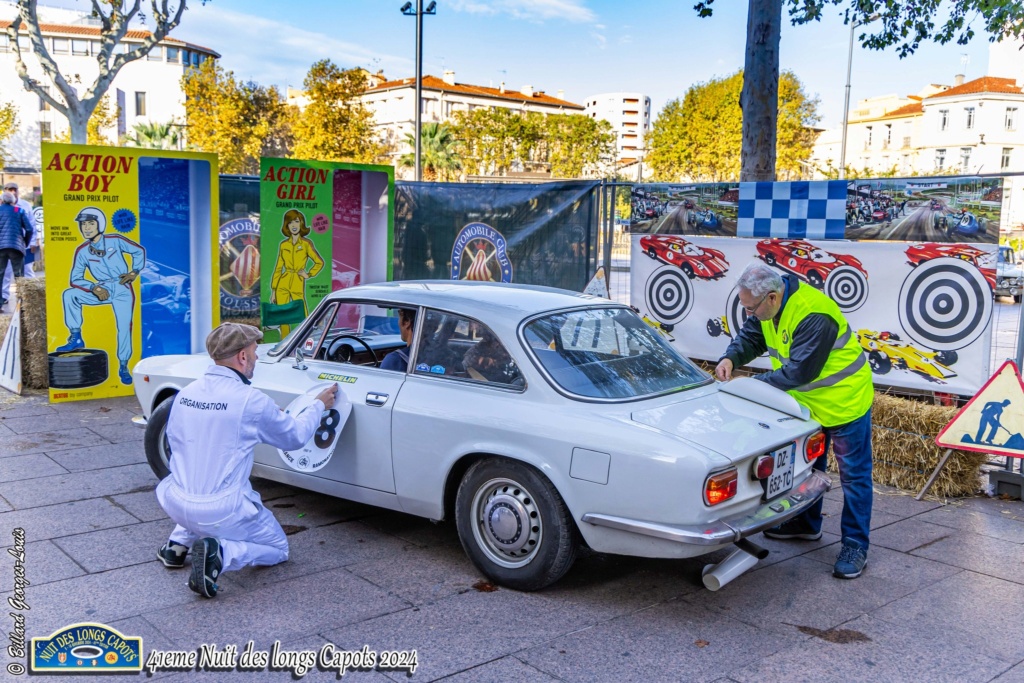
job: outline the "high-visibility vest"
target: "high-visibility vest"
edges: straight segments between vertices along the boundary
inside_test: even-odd
[[[794,331],[802,320],[809,314],[824,314],[830,316],[838,325],[838,336],[819,375],[809,383],[788,391],[799,403],[809,409],[812,417],[827,428],[847,424],[863,416],[871,407],[873,399],[872,375],[859,341],[834,301],[816,289],[800,282],[786,302],[777,327],[773,320],[760,321],[773,369],[778,370],[788,363]]]

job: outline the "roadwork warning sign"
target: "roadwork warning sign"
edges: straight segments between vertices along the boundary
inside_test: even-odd
[[[1024,457],[1024,386],[1018,369],[1013,361],[1008,360],[999,369],[936,437],[936,444],[942,447],[1014,457]]]

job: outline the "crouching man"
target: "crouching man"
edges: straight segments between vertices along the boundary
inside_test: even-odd
[[[158,552],[158,558],[169,568],[183,567],[190,546],[192,554],[189,588],[205,598],[216,597],[219,574],[249,565],[272,565],[288,560],[288,544],[283,529],[250,485],[249,478],[254,460],[254,447],[260,442],[286,450],[299,449],[313,437],[323,412],[336,404],[337,383],[320,393],[311,408],[293,417],[277,407],[273,399],[250,385],[257,357],[257,343],[264,336],[256,327],[226,322],[212,331],[205,342],[214,363],[203,376],[187,386],[176,396],[168,420],[166,435],[172,456],[169,465],[171,473],[155,489],[160,505],[176,525],[166,544]]]

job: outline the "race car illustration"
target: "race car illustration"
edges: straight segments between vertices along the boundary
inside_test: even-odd
[[[690,279],[699,278],[706,280],[716,280],[725,276],[729,266],[722,252],[714,249],[700,247],[679,237],[659,235],[646,235],[640,238],[641,249],[651,258],[680,268]]]
[[[937,199],[930,199],[930,210],[935,211],[943,211],[944,207],[943,203]]]
[[[687,216],[687,222],[690,226],[699,230],[716,231],[722,227],[722,220],[720,216],[710,209],[705,210],[694,210],[689,212]]]
[[[658,321],[641,312],[636,306],[630,306],[631,309],[641,317],[642,321],[655,330],[669,342],[674,342],[675,340],[671,333],[674,329],[674,325]]]
[[[905,252],[910,264],[915,267],[928,260],[945,257],[961,259],[972,264],[978,268],[993,289],[996,290],[996,269],[992,263],[992,255],[982,250],[964,244],[938,243],[916,243],[910,245]]]
[[[885,374],[893,369],[909,371],[934,382],[941,382],[958,375],[949,367],[957,362],[958,358],[955,350],[937,351],[921,350],[903,341],[897,334],[885,331],[879,332],[862,329],[857,331],[860,344],[866,354],[873,374]]]
[[[756,246],[758,256],[768,264],[793,273],[816,288],[822,289],[826,280],[833,271],[845,265],[855,269],[867,280],[868,276],[860,261],[853,256],[830,253],[806,241],[774,238],[760,240]]]
[[[972,213],[965,209],[961,209],[959,214],[950,214],[945,217],[946,231],[947,238],[954,239],[960,236],[973,237],[986,234],[987,230],[987,220],[983,218],[979,219]]]
[[[705,326],[710,336],[715,337],[721,336],[723,334],[731,338],[733,336],[730,330],[728,320],[726,316],[721,316],[717,318],[710,318]]]

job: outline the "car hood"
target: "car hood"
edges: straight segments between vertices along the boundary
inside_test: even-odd
[[[1019,266],[1000,263],[996,268],[998,277],[1004,278],[1009,277],[1021,277],[1024,272]]]
[[[635,411],[631,415],[632,420],[685,440],[717,454],[734,463],[754,453],[768,451],[812,432],[818,428],[817,422],[803,419],[742,397],[733,392],[722,391],[720,385],[701,392],[673,397],[670,401],[653,408]],[[771,389],[785,399],[791,398],[783,392]],[[758,381],[763,388],[772,389]]]

